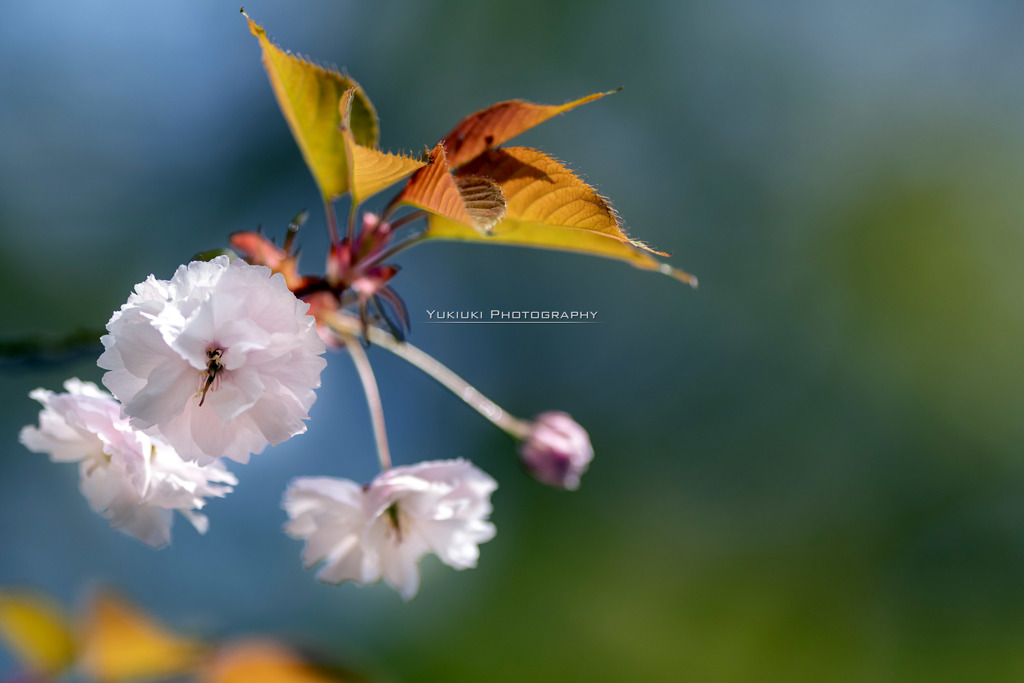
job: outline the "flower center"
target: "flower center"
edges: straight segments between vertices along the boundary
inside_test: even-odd
[[[220,382],[215,383],[224,367],[221,361],[223,354],[223,350],[216,347],[211,347],[207,349],[208,362],[206,370],[203,374],[204,378],[200,391],[200,400],[199,405],[202,406],[208,391],[212,389],[216,390]]]
[[[93,454],[87,457],[84,461],[86,464],[86,474],[90,476],[98,469],[107,467],[112,460],[112,456],[102,451],[97,454]]]
[[[400,544],[402,541],[402,531],[400,521],[400,514],[397,503],[387,508],[386,512],[387,518],[390,528],[394,533],[396,542]]]

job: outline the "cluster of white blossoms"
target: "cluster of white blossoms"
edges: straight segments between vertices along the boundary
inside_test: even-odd
[[[308,304],[295,296],[281,272],[224,256],[179,267],[170,280],[146,279],[110,319],[98,362],[109,394],[87,381],[67,380],[64,394],[38,389],[29,395],[43,405],[38,426],[25,426],[19,438],[30,451],[47,453],[54,462],[79,462],[82,491],[92,509],[109,520],[113,527],[155,548],[168,545],[175,510],[204,534],[209,520],[200,512],[209,497],[224,497],[239,482],[223,465],[224,458],[247,464],[251,455],[303,432],[325,364],[323,335]],[[496,481],[463,459],[391,467],[383,437],[383,417],[378,414],[382,473],[367,485],[330,477],[294,478],[284,495],[285,533],[306,542],[302,556],[307,568],[323,563],[317,577],[328,583],[385,581],[408,600],[419,591],[419,560],[429,552],[457,570],[476,566],[480,545],[494,537],[496,528],[488,521]],[[527,471],[540,481],[561,488],[576,488],[593,454],[586,432],[563,413],[544,413],[529,423],[477,407],[524,443],[519,454]],[[354,338],[341,333],[364,377],[368,362]],[[440,377],[463,397],[477,395],[454,386],[451,374]],[[404,351],[416,364],[422,352]]]
[[[80,462],[81,489],[92,509],[109,519],[113,527],[156,548],[169,544],[173,510],[181,513],[203,534],[209,523],[199,512],[208,496],[224,496],[238,482],[221,461],[222,457],[245,463],[251,454],[305,431],[305,422],[319,386],[325,348],[307,308],[270,269],[223,257],[181,266],[169,281],[148,277],[108,323],[98,364],[107,371],[102,380],[113,396],[88,383],[72,378],[61,395],[39,388],[29,395],[43,404],[38,427],[24,427],[20,439],[31,451],[48,453],[54,462]]]
[[[174,511],[178,511],[202,533],[208,528],[208,518],[196,511],[203,508],[206,496],[224,497],[237,483],[237,479],[218,462],[203,466],[183,460],[166,441],[133,428],[120,415],[121,407],[115,399],[94,384],[73,378],[65,382],[66,393],[57,394],[43,389],[35,390],[29,395],[43,405],[38,428],[26,425],[20,433],[20,441],[32,451],[49,454],[53,462],[79,462],[81,489],[92,509],[110,520],[111,526],[153,547],[162,547],[169,544]]]
[[[32,451],[49,454],[54,462],[79,462],[82,491],[92,509],[108,519],[113,527],[155,548],[169,544],[174,510],[183,515],[203,534],[209,521],[201,512],[207,497],[224,497],[238,481],[222,464],[222,457],[245,463],[251,455],[303,432],[325,362],[325,347],[306,303],[296,298],[281,276],[264,267],[222,257],[180,267],[169,281],[148,277],[110,319],[98,364],[107,371],[102,380],[113,396],[78,378],[66,381],[64,394],[38,389],[29,394],[43,405],[38,426],[25,426],[19,438]],[[284,505],[290,518],[287,533],[307,540],[306,563],[327,562],[320,578],[335,583],[348,579],[368,583],[384,579],[409,599],[418,590],[418,559],[430,550],[457,569],[476,565],[477,545],[494,536],[494,527],[486,521],[495,481],[462,460],[389,469],[365,488],[346,480],[297,478],[289,488]]]

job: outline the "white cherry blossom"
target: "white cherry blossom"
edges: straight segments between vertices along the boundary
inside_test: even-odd
[[[291,537],[306,540],[302,558],[307,568],[323,561],[317,578],[330,584],[350,580],[365,584],[377,582],[382,578],[408,601],[417,593],[420,579],[417,561],[426,553],[434,553],[446,564],[456,569],[475,567],[479,556],[478,545],[495,537],[495,527],[487,519],[492,509],[489,498],[498,485],[492,478],[465,460],[433,461],[388,469],[365,487],[349,480],[325,477],[298,478],[292,481],[284,497],[283,506],[290,519],[284,529]]]
[[[326,362],[321,356],[325,350],[307,305],[293,296],[281,274],[272,274],[270,269],[221,256],[209,262],[194,262],[178,268],[171,280],[159,280],[152,276],[135,287],[135,291],[107,324],[108,334],[102,338],[105,349],[98,362],[107,371],[102,381],[120,402],[133,427],[161,435],[184,458],[206,464],[221,456],[245,463],[251,455],[303,432]]]
[[[120,406],[114,398],[91,383],[71,379],[64,383],[66,393],[59,394],[42,389],[33,390],[29,395],[43,405],[38,426],[26,426],[21,430],[20,440],[30,451],[47,453],[54,462],[79,462],[80,486],[91,508],[110,521],[111,526],[153,547],[164,547],[170,542],[174,510],[180,512],[202,534],[208,529],[208,518],[196,511],[204,507],[206,496],[224,497],[238,481],[218,461],[205,467],[182,460],[168,444],[131,427],[120,415]]]

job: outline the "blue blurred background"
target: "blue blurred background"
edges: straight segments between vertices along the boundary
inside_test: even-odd
[[[395,284],[413,313],[412,339],[515,414],[565,409],[590,429],[597,456],[578,493],[550,491],[519,473],[513,443],[425,376],[373,348],[397,462],[466,456],[498,479],[494,518],[499,530],[475,570],[457,573],[428,557],[420,595],[407,605],[387,587],[321,586],[299,563],[300,544],[281,533],[280,495],[291,476],[328,474],[366,480],[376,474],[372,438],[358,378],[344,354],[331,357],[307,433],[234,469],[242,482],[228,499],[210,502],[211,531],[203,538],[179,522],[172,547],[158,553],[110,530],[78,493],[75,467],[55,465],[17,444],[18,428],[37,419],[30,389],[102,376],[90,353],[60,364],[5,363],[0,381],[0,584],[37,587],[70,604],[97,582],[112,586],[177,629],[209,637],[260,631],[287,639],[318,658],[392,681],[1016,681],[1024,677],[1024,419],[1024,266],[1024,8],[994,1],[648,2],[252,0],[245,8],[283,46],[348,69],[377,105],[385,149],[420,151],[470,111],[513,97],[553,104],[624,84],[623,92],[557,118],[517,139],[565,160],[612,199],[634,235],[674,254],[671,263],[700,275],[700,290],[611,261],[513,248],[430,243],[403,254]],[[5,4],[0,30],[0,338],[98,328],[148,273],[165,278],[197,251],[224,246],[229,232],[262,226],[279,240],[290,217],[307,206],[314,216],[300,235],[306,270],[320,271],[325,239],[315,187],[279,111],[237,3],[203,0],[137,3],[38,1]],[[597,309],[601,326],[449,326],[424,324],[427,309]]]

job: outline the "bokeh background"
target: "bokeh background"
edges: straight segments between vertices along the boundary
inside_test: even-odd
[[[376,473],[371,431],[357,378],[345,355],[332,355],[307,433],[234,469],[242,483],[228,499],[210,502],[211,531],[203,538],[179,521],[173,546],[158,553],[110,530],[78,493],[75,467],[54,465],[17,444],[18,428],[37,419],[31,388],[57,388],[68,375],[99,381],[93,350],[55,362],[4,362],[0,382],[0,584],[36,587],[69,604],[97,582],[113,587],[177,629],[209,637],[259,632],[285,638],[315,657],[387,681],[1013,681],[1024,678],[1024,353],[1024,41],[1024,8],[998,1],[708,2],[250,0],[246,9],[280,45],[347,68],[363,85],[380,113],[384,148],[419,151],[471,111],[514,96],[552,104],[624,84],[624,91],[547,123],[518,139],[564,159],[612,199],[634,235],[674,254],[670,262],[700,275],[700,290],[605,259],[510,248],[431,243],[403,254],[397,286],[413,313],[413,339],[515,414],[564,408],[589,428],[598,456],[578,493],[550,491],[519,473],[513,442],[424,376],[378,349],[372,351],[397,462],[466,456],[499,480],[494,516],[499,532],[475,570],[457,573],[428,557],[420,596],[407,605],[388,587],[322,586],[299,564],[300,543],[281,534],[280,494],[292,476],[327,474],[367,480]],[[313,210],[301,235],[306,270],[319,271],[326,241],[314,186],[274,100],[237,2],[81,3],[39,0],[4,4],[0,33],[0,339],[98,329],[148,273],[163,277],[199,250],[223,246],[230,231],[262,227],[277,238],[298,209]],[[449,326],[424,324],[427,309],[597,309],[602,325]],[[0,675],[13,664],[0,652]]]

